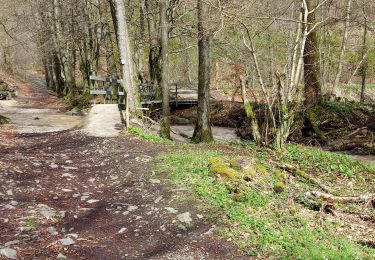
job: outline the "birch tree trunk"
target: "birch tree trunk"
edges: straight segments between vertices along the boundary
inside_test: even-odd
[[[167,18],[167,0],[159,0],[160,10],[161,32],[161,80],[160,85],[162,89],[163,106],[162,109],[162,118],[160,132],[161,136],[165,137],[170,139],[170,116],[169,93],[169,74],[168,43],[168,27],[169,29]]]
[[[133,66],[131,56],[130,44],[127,24],[126,17],[125,5],[123,0],[114,0],[115,2],[117,23],[118,29],[118,43],[120,52],[121,64],[122,78],[123,86],[128,95],[129,105],[130,112],[135,113],[138,103],[135,86],[133,70]]]
[[[195,142],[210,142],[214,140],[211,128],[210,115],[210,106],[209,102],[210,97],[209,93],[210,85],[210,42],[211,38],[209,30],[207,23],[209,20],[209,14],[208,7],[202,0],[198,0],[197,6],[198,8],[198,26],[199,50],[198,83],[198,109],[197,120],[192,140]]]

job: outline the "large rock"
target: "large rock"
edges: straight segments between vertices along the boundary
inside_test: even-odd
[[[0,255],[7,257],[9,259],[17,259],[17,251],[13,249],[9,248],[2,248],[4,249],[0,249]]]

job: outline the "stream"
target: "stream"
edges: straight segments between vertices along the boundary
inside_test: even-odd
[[[171,137],[176,141],[186,143],[190,141],[190,139],[193,135],[195,125],[173,125],[171,128],[174,133]],[[213,136],[216,141],[241,141],[241,138],[236,135],[236,129],[232,128],[222,127],[212,127]],[[349,155],[353,159],[369,163],[375,164],[375,155],[351,155],[353,154],[343,152],[342,154]],[[188,138],[182,136],[184,136],[190,137]]]

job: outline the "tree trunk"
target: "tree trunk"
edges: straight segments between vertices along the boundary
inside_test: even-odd
[[[135,113],[138,103],[135,87],[133,71],[133,67],[131,54],[128,31],[124,1],[122,0],[114,0],[116,8],[116,16],[118,24],[118,43],[120,52],[121,62],[122,78],[123,86],[127,93],[129,102],[129,106],[130,112]]]
[[[159,0],[160,10],[161,32],[161,80],[160,85],[162,89],[163,106],[162,113],[162,118],[160,132],[161,136],[165,137],[170,139],[170,117],[169,94],[169,75],[168,44],[168,27],[169,29],[167,18],[167,0]]]
[[[161,53],[157,30],[156,25],[156,19],[153,14],[153,9],[152,5],[151,0],[145,0],[145,5],[147,16],[147,20],[149,36],[149,67],[150,79],[153,84],[159,84],[161,79],[160,57]]]
[[[322,98],[322,94],[320,74],[319,50],[318,39],[316,29],[312,28],[316,25],[316,11],[312,11],[314,12],[309,13],[307,19],[307,24],[303,25],[307,27],[309,33],[307,37],[304,52],[304,77],[305,85],[304,89],[305,95],[305,104],[306,108],[308,108],[321,104]],[[313,10],[317,5],[317,0],[306,0],[307,7],[308,11]]]
[[[341,78],[343,64],[344,56],[346,48],[346,45],[348,37],[348,32],[350,24],[350,18],[351,6],[352,0],[348,0],[347,2],[346,15],[345,26],[343,36],[338,64],[338,68],[334,83],[332,88],[331,93],[334,93],[334,91],[337,86],[340,82],[340,78]]]
[[[208,7],[202,0],[198,0],[198,26],[199,50],[198,83],[198,109],[197,120],[192,140],[195,142],[209,142],[213,141],[213,136],[211,128],[210,119],[210,97],[209,93],[210,87],[210,38],[211,38],[209,30],[207,23],[209,20],[209,14]]]
[[[256,116],[252,106],[249,100],[247,99],[246,90],[245,80],[243,76],[239,76],[240,83],[241,85],[241,89],[244,106],[246,114],[248,118],[251,130],[251,134],[254,142],[258,144],[262,143],[261,142],[261,136]]]
[[[361,71],[362,79],[361,93],[360,100],[361,103],[364,103],[365,99],[366,78],[367,68],[367,61],[366,57],[367,47],[367,32],[368,32],[367,28],[368,18],[366,12],[366,7],[365,2],[363,2],[363,6],[364,24],[363,45],[362,48],[362,61],[363,59]]]

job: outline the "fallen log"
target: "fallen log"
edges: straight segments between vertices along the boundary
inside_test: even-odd
[[[310,191],[305,193],[307,197],[313,196],[317,198],[322,199],[326,201],[331,203],[335,203],[339,202],[344,204],[355,203],[360,203],[373,202],[375,199],[375,194],[367,194],[356,196],[337,196],[330,194],[317,191]]]
[[[283,164],[285,165],[281,165],[280,168],[292,174],[296,177],[300,177],[308,181],[322,189],[324,191],[328,193],[334,194],[335,193],[331,188],[326,185],[322,184],[321,182],[314,178],[310,176],[305,172],[298,169],[294,166],[289,164]]]

